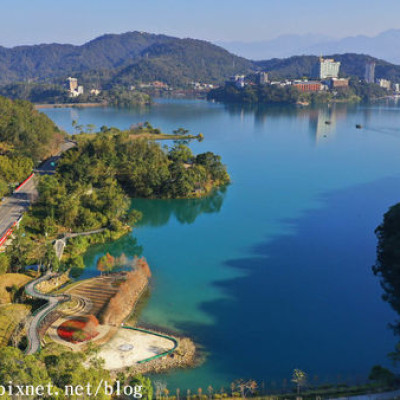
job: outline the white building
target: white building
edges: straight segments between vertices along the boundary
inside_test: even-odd
[[[391,88],[391,82],[389,80],[383,79],[377,79],[377,84],[378,82],[379,86],[385,89],[390,90]]]
[[[318,79],[322,79],[320,80],[331,78],[337,78],[339,75],[340,67],[341,63],[337,62],[333,59],[325,59],[321,56],[318,61],[315,65],[313,69],[311,74],[313,78]]]
[[[230,82],[236,84],[234,85],[238,88],[243,88],[245,85],[245,76],[243,75],[235,75],[230,78]]]
[[[66,87],[70,97],[78,97],[78,96],[83,94],[84,92],[84,88],[81,84],[81,86],[78,85],[78,79],[76,78],[68,77],[66,81]]]

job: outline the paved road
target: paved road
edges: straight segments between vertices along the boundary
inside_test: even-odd
[[[7,198],[0,203],[0,238],[2,238],[9,228],[11,228],[14,223],[18,221],[29,206],[31,202],[36,200],[38,194],[36,189],[36,185],[35,176],[26,183],[23,186],[18,192]]]
[[[52,311],[56,308],[59,303],[66,301],[70,299],[70,295],[64,295],[56,296],[46,295],[35,290],[35,286],[41,282],[52,278],[58,275],[54,273],[47,273],[47,274],[29,283],[25,287],[25,291],[27,295],[36,298],[44,300],[49,303],[44,307],[36,314],[32,318],[27,329],[28,345],[26,352],[26,354],[33,354],[40,350],[40,342],[39,327],[42,320]]]
[[[38,195],[36,187],[37,183],[37,180],[34,175],[33,178],[26,183],[15,193],[11,197],[7,197],[4,201],[0,202],[0,239],[4,236],[7,231],[17,222],[32,202],[36,200]],[[33,172],[40,175],[49,174],[53,174],[55,170],[55,165],[63,152],[75,146],[74,142],[68,140],[60,146],[60,152],[47,160],[38,168]]]

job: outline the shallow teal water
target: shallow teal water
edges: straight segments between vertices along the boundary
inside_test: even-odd
[[[96,246],[87,253],[85,277],[96,274],[96,260],[106,252],[145,255],[154,273],[151,297],[141,316],[141,321],[170,328],[195,338],[207,354],[207,361],[197,369],[173,372],[163,377],[171,387],[228,386],[233,379],[248,377],[264,381],[267,387],[281,386],[284,379],[289,380],[293,368],[305,369],[316,381],[355,381],[365,379],[372,365],[388,363],[386,356],[396,342],[387,324],[395,319],[395,315],[381,299],[381,289],[371,270],[375,257],[376,239],[373,232],[388,207],[400,200],[400,107],[393,103],[324,107],[311,109],[227,107],[202,101],[161,101],[153,107],[140,110],[96,109],[68,110],[64,109],[46,110],[47,115],[68,131],[74,118],[80,123],[124,127],[147,120],[166,132],[181,126],[205,134],[205,141],[191,145],[196,152],[211,150],[221,154],[232,176],[232,185],[209,199],[165,201],[133,199],[133,205],[144,212],[144,219],[131,236],[106,246]],[[359,122],[364,126],[360,131],[354,127]]]

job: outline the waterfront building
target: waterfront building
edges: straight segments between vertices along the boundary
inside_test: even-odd
[[[257,77],[257,83],[260,85],[264,85],[270,82],[269,81],[268,73],[264,72],[258,72]]]
[[[298,83],[294,83],[293,86],[302,92],[317,92],[322,90],[323,86],[321,82],[311,81],[303,81],[305,82]]]
[[[245,76],[243,75],[236,75],[231,77],[229,82],[235,84],[236,87],[239,88],[243,88],[245,85]]]
[[[391,82],[389,80],[383,79],[377,79],[377,84],[382,88],[389,90],[391,89]]]
[[[369,61],[366,63],[365,70],[365,81],[368,83],[374,83],[375,79],[375,66],[376,66],[375,62],[371,61]]]
[[[321,79],[338,78],[340,69],[341,62],[337,62],[333,59],[325,59],[321,56],[318,61],[314,66],[312,70],[311,75],[314,79]]]
[[[68,77],[66,81],[67,89],[68,90],[71,92],[77,90],[78,86],[78,82],[77,78]]]
[[[349,85],[349,79],[343,78],[333,78],[328,81],[328,87],[333,90],[335,89],[342,88],[347,88]]]
[[[78,79],[76,78],[68,77],[66,81],[66,87],[70,97],[76,97],[83,94],[84,92],[84,88],[82,85],[78,85]]]

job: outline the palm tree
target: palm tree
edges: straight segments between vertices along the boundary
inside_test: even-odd
[[[292,382],[296,383],[297,389],[297,394],[299,394],[301,389],[301,387],[306,385],[307,378],[307,374],[303,371],[299,369],[295,369],[293,372],[292,377]]]

